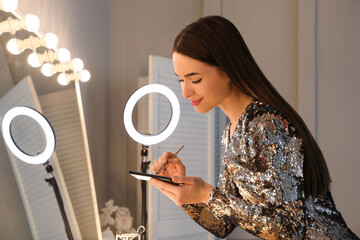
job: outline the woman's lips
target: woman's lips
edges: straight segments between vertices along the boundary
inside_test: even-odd
[[[199,105],[203,98],[201,98],[201,99],[193,101],[190,101],[193,106]]]

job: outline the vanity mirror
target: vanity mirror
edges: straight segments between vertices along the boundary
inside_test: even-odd
[[[26,106],[34,108],[43,114],[52,125],[56,138],[56,149],[50,160],[58,182],[73,235],[75,239],[101,239],[101,232],[90,157],[87,140],[78,80],[69,82],[65,87],[57,83],[58,73],[48,78],[42,74],[39,67],[35,68],[28,64],[28,57],[34,50],[27,49],[16,55],[11,54],[7,49],[8,41],[15,37],[19,39],[27,39],[37,35],[24,30],[20,30],[14,34],[7,32],[0,34],[0,123],[6,112],[16,106]],[[59,209],[53,191],[45,181],[48,176],[43,166],[28,164],[21,161],[7,148],[1,136],[0,141],[0,167],[2,174],[0,174],[0,212],[3,217],[0,226],[0,239],[66,239],[66,233]],[[44,137],[41,130],[37,124],[25,115],[14,118],[11,127],[11,132],[18,146],[29,155],[36,155],[44,149]],[[0,22],[6,21],[10,17],[16,19],[12,14],[0,11]],[[40,47],[35,50],[39,54],[43,54],[50,49]],[[70,81],[69,77],[78,77],[70,74],[62,80]]]

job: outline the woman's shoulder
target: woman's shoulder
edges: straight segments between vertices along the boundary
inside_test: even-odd
[[[244,115],[248,121],[255,121],[262,118],[272,119],[273,118],[283,117],[282,114],[270,105],[265,103],[262,101],[258,99],[254,99],[249,105],[246,109],[246,111]]]
[[[286,117],[286,116],[267,103],[265,103],[258,99],[254,99],[247,108],[242,122],[245,129],[246,127],[248,131],[260,131],[265,129],[271,132],[275,132],[280,131],[284,133],[287,133],[291,135],[295,134],[295,129],[291,123]]]

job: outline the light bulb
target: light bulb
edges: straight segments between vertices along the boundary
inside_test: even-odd
[[[1,9],[7,12],[11,12],[17,9],[18,1],[19,0],[1,0],[0,4]]]
[[[79,58],[75,58],[72,60],[73,66],[73,70],[74,72],[78,72],[82,70],[84,65],[82,60]]]
[[[55,34],[51,33],[46,33],[45,36],[46,46],[47,48],[56,50],[56,48],[58,44],[58,38]]]
[[[40,25],[40,21],[38,17],[35,15],[31,14],[27,14],[25,17],[25,21],[26,29],[31,32],[35,32],[39,30]]]
[[[60,73],[62,74],[59,74],[57,80],[60,85],[64,86],[68,85],[68,82],[64,73]]]
[[[30,66],[35,67],[40,67],[41,65],[40,61],[39,63],[39,58],[37,56],[36,52],[34,52],[30,54],[29,55],[27,59],[28,62]]]
[[[9,52],[15,55],[17,55],[21,53],[18,48],[17,41],[17,39],[15,38],[11,39],[10,39],[7,44],[7,48]]]
[[[88,82],[91,76],[90,72],[87,70],[82,70],[81,73],[80,81],[84,82]]]
[[[58,51],[58,57],[59,61],[63,63],[66,62],[70,61],[71,55],[68,49],[64,48],[60,48]]]
[[[41,71],[45,76],[49,77],[53,75],[52,70],[52,64],[46,63],[42,66]]]

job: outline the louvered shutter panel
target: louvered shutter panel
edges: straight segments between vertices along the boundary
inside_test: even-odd
[[[181,109],[180,120],[176,129],[168,139],[158,144],[150,146],[150,159],[155,160],[166,151],[176,152],[181,145],[186,145],[178,155],[186,167],[188,176],[197,176],[202,178],[208,182],[212,182],[212,165],[213,158],[211,155],[212,151],[209,146],[213,145],[210,135],[214,135],[212,127],[212,113],[200,114],[196,112],[191,104],[181,96],[181,88],[175,75],[171,59],[154,56],[150,56],[149,75],[149,83],[155,83],[162,84],[170,88],[177,96],[179,100]],[[148,233],[149,239],[197,239],[213,239],[212,235],[199,226],[189,218],[187,214],[184,212],[169,199],[154,187],[149,187],[149,199],[148,203],[149,219],[149,226]],[[170,118],[170,105],[167,99],[157,94],[151,94],[149,97],[149,133],[156,134],[162,131],[168,123]]]
[[[80,230],[83,239],[97,239],[97,228],[95,218],[99,216],[95,210],[92,192],[89,176],[89,170],[85,152],[85,148],[80,120],[78,104],[75,89],[68,90],[60,91],[40,96],[39,99],[44,113],[52,125],[56,134],[56,139],[57,143],[56,152],[59,160],[59,164],[66,184]]]
[[[33,165],[25,163],[17,158],[8,150],[9,157],[24,205],[32,234],[33,239],[68,239],[65,231],[65,227],[53,189],[43,180],[50,177],[43,165]],[[40,112],[42,112],[33,84],[29,77],[20,82],[0,99],[0,114],[2,116],[13,107],[18,106],[27,106],[35,109]],[[21,148],[34,155],[43,150],[45,146],[45,138],[39,133],[40,127],[32,120],[26,119],[26,121],[15,121],[15,118],[12,124],[12,133],[17,143]],[[49,161],[54,169],[54,174],[59,186],[63,200],[68,220],[72,229],[72,233],[75,239],[81,239],[80,233],[63,178],[58,165],[56,153],[54,153]],[[19,226],[20,231],[22,226]]]

